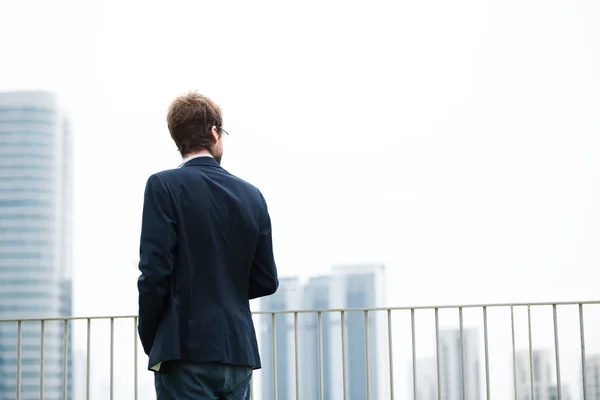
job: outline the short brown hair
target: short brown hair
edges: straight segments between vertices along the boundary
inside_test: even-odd
[[[170,106],[167,115],[167,123],[170,134],[178,149],[182,156],[201,150],[206,150],[211,151],[213,145],[211,131],[213,125],[220,129],[223,123],[222,118],[222,112],[219,106],[213,102],[210,98],[196,92],[188,92],[188,93],[175,99]]]

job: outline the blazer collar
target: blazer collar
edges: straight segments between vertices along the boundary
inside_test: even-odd
[[[207,157],[200,157],[194,158],[188,161],[181,166],[183,168],[193,166],[205,166],[220,167],[219,163],[212,157],[211,157],[205,156]]]

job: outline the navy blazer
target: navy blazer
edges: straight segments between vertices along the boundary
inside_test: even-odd
[[[212,157],[199,157],[189,161],[180,168],[161,172],[149,177],[145,190],[140,248],[139,307],[138,332],[145,352],[149,355],[149,369],[160,362],[175,360],[195,362],[218,362],[257,368],[261,367],[255,331],[249,304],[250,299],[274,294],[278,287],[278,280],[272,247],[271,224],[265,200],[257,188],[225,171]]]

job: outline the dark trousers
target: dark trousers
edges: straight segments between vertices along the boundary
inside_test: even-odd
[[[155,373],[155,387],[158,400],[250,400],[250,384],[252,373],[252,368],[218,363],[191,363],[175,361],[162,363],[160,371]]]

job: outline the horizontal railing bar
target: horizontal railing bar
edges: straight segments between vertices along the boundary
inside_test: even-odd
[[[553,302],[523,303],[502,303],[480,304],[456,305],[426,306],[411,306],[389,307],[352,308],[313,309],[293,310],[259,311],[253,311],[254,315],[289,314],[287,313],[308,313],[329,312],[333,313],[346,312],[358,312],[397,311],[426,310],[444,309],[475,308],[481,308],[485,307],[489,308],[500,307],[525,307],[529,306],[533,307],[542,306],[568,306],[589,305],[600,305],[600,300],[592,301]]]
[[[329,313],[352,312],[371,312],[425,310],[445,309],[474,308],[524,307],[557,306],[599,305],[600,305],[600,300],[590,300],[586,301],[548,302],[514,303],[500,303],[478,304],[454,305],[413,306],[387,307],[347,308],[317,309],[278,310],[270,311],[253,311],[252,315],[291,314],[297,313],[302,314]],[[60,321],[97,320],[124,319],[130,319],[137,318],[137,315],[110,315],[109,316],[75,317],[28,318],[22,318],[0,319],[0,323],[21,322]]]
[[[128,319],[137,318],[137,315],[122,315],[120,316],[102,316],[80,317],[55,317],[33,318],[20,318],[4,319],[0,319],[0,323],[20,322],[37,322],[44,321],[48,322],[53,321],[57,321],[61,322],[68,321],[77,321],[98,320],[103,320],[101,319],[110,320],[111,318],[116,319]]]

